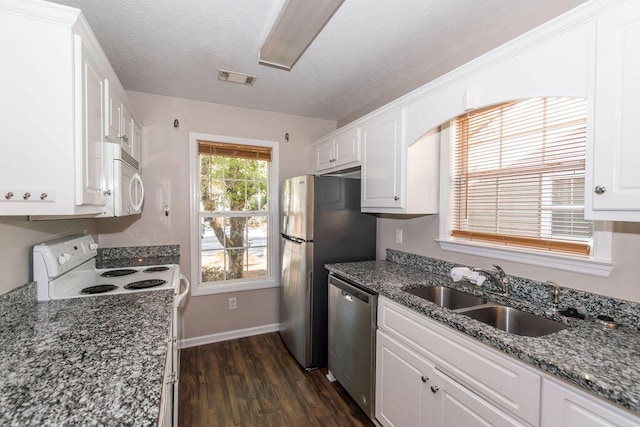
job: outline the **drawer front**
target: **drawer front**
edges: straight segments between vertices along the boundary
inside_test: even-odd
[[[536,372],[484,345],[476,343],[473,339],[466,336],[381,296],[378,307],[378,326],[399,338],[436,362],[437,367],[448,374],[453,378],[487,399],[534,425],[539,423],[539,414],[541,378]]]

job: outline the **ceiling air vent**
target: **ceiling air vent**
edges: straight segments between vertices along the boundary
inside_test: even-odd
[[[224,70],[220,70],[218,76],[218,80],[228,82],[241,84],[251,86],[253,86],[257,78],[257,77],[235,72],[231,71]]]

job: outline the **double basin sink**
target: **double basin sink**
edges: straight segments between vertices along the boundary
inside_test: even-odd
[[[451,288],[439,286],[405,289],[406,292],[427,300],[438,305],[458,312],[471,318],[501,330],[517,335],[524,336],[539,337],[568,328],[564,324],[513,308],[493,303],[488,303],[484,298]]]

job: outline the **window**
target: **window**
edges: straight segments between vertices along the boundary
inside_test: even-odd
[[[451,143],[451,167],[447,192],[450,196],[446,210],[448,223],[441,230],[441,245],[446,241],[482,247],[502,248],[502,253],[520,251],[558,256],[590,258],[594,255],[594,222],[584,219],[585,154],[587,135],[586,101],[580,98],[534,98],[495,105],[454,118],[446,132]],[[457,250],[445,243],[442,248]],[[478,253],[467,249],[461,252]]]
[[[197,184],[195,191],[195,230],[195,253],[198,267],[192,277],[196,278],[196,293],[215,293],[275,286],[274,272],[276,268],[273,233],[277,227],[275,214],[277,203],[277,171],[273,166],[274,146],[261,141],[233,140],[228,138],[206,139],[192,136],[196,160],[192,173]]]

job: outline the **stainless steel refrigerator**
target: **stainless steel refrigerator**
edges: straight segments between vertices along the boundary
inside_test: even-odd
[[[371,260],[375,259],[376,229],[376,217],[360,213],[360,179],[306,175],[286,180],[283,184],[281,198],[281,268],[280,333],[285,345],[304,369],[308,370],[327,366],[327,334],[328,272],[324,267],[325,263]]]

